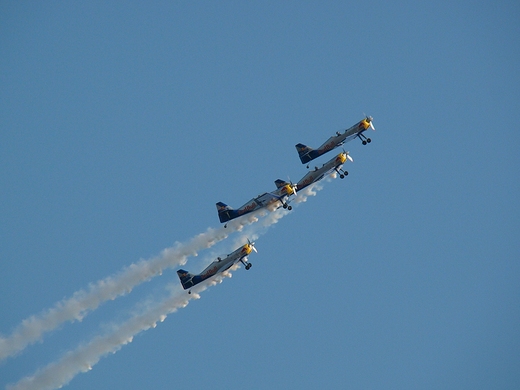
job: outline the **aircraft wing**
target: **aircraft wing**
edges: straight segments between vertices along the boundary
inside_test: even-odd
[[[279,196],[273,193],[269,192],[267,192],[255,198],[255,202],[259,205],[261,206],[265,206],[271,203],[276,200],[280,200],[282,196]]]
[[[297,183],[297,187],[300,191],[307,187],[308,186],[320,180],[324,177],[324,173],[314,171],[310,171]]]

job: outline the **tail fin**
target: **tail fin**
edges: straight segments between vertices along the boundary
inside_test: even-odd
[[[304,164],[310,161],[314,158],[316,157],[310,157],[311,152],[313,152],[313,149],[303,144],[300,143],[296,145],[295,146],[298,152],[302,164]]]
[[[193,280],[193,275],[191,274],[187,271],[181,269],[177,271],[178,275],[184,290],[188,289],[194,286]]]
[[[278,189],[288,184],[290,184],[280,179],[276,179],[278,180],[275,180],[275,184],[277,188]]]
[[[216,205],[220,222],[223,223],[235,218],[239,216],[237,211],[222,202],[217,202]]]

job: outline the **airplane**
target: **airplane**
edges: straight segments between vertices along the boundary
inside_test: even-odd
[[[300,143],[295,146],[298,152],[302,164],[307,163],[333,149],[344,144],[345,143],[356,137],[362,140],[362,144],[365,145],[371,142],[371,139],[367,137],[362,133],[370,127],[373,131],[375,129],[372,122],[373,118],[370,116],[366,116],[365,118],[347,130],[342,134],[338,131],[335,136],[330,137],[326,142],[317,149],[313,149],[305,145]]]
[[[267,192],[259,195],[249,201],[238,209],[234,209],[222,202],[216,203],[219,219],[221,223],[227,222],[231,220],[259,209],[273,205],[278,202],[282,204],[276,208],[282,207],[291,211],[292,207],[288,203],[288,199],[292,194],[296,195],[297,186],[279,179],[275,181],[277,188],[274,192]],[[223,227],[227,227],[227,223],[226,225]]]
[[[348,160],[353,161],[353,160],[349,153],[344,151],[335,157],[330,160],[326,163],[319,169],[317,167],[313,170],[307,173],[296,185],[300,191],[306,187],[320,180],[332,171],[336,171],[339,175],[342,180],[349,173],[341,168],[348,158]]]
[[[242,246],[231,253],[224,259],[218,258],[214,261],[199,274],[195,275],[191,274],[187,271],[181,269],[177,271],[178,276],[185,291],[205,280],[223,272],[227,270],[240,261],[244,265],[246,270],[250,269],[253,264],[247,261],[247,256],[253,251],[258,252],[254,246],[254,243],[250,242],[248,238],[248,243]],[[191,290],[187,293],[191,294]]]

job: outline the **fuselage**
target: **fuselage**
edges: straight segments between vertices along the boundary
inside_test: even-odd
[[[370,127],[370,122],[369,118],[365,118],[347,130],[343,133],[335,136],[330,137],[327,141],[315,150],[321,155],[343,144],[366,130]]]
[[[294,194],[294,189],[288,184],[286,184],[272,192],[267,192],[259,195],[248,202],[235,211],[238,211],[238,216],[240,216],[271,205],[277,202],[283,203],[290,195]]]
[[[331,137],[317,149],[314,149],[303,144],[299,143],[295,145],[297,151],[301,162],[304,164],[308,163],[333,149],[356,137],[359,137],[364,145],[372,141],[362,133],[370,127],[374,129],[372,122],[372,117],[365,117],[365,118],[341,134],[337,131],[336,135]]]
[[[347,154],[343,152],[330,160],[321,167],[307,173],[297,184],[297,189],[300,190],[322,179],[322,178],[333,170],[337,169],[341,169],[347,158]]]
[[[192,285],[195,285],[205,280],[225,271],[230,268],[235,264],[251,253],[252,249],[251,244],[246,244],[239,248],[227,256],[223,259],[218,258],[218,259],[214,261],[199,274],[192,277]]]

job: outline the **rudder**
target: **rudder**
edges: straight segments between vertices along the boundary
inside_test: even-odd
[[[301,159],[302,164],[304,164],[312,160],[313,159],[310,155],[313,150],[313,149],[303,144],[299,143],[300,144],[295,145],[297,151],[299,155],[300,161]]]
[[[194,284],[192,278],[193,280],[193,275],[191,274],[187,271],[181,269],[177,271],[178,276],[182,285],[184,290],[191,288]]]
[[[217,202],[216,205],[220,222],[223,223],[235,218],[239,216],[237,211],[222,202]]]

